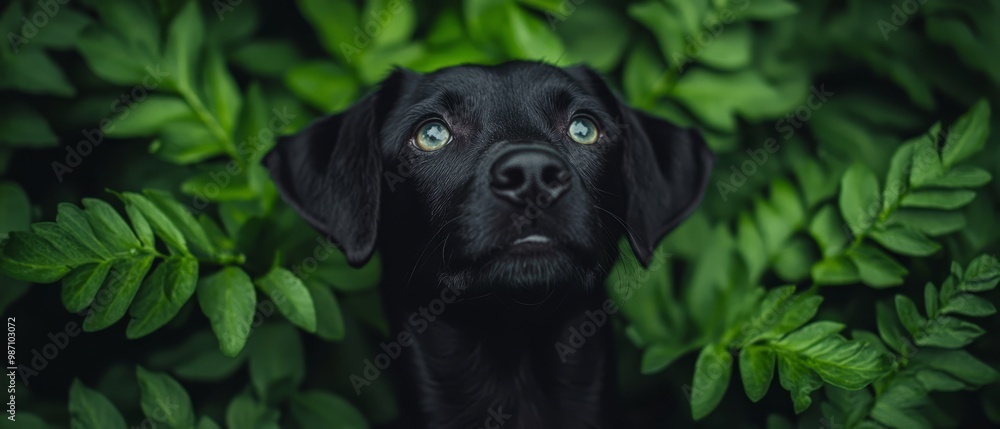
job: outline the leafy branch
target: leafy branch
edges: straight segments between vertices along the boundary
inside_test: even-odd
[[[196,420],[195,409],[188,393],[180,383],[167,374],[151,371],[137,365],[136,374],[140,396],[138,401],[143,413],[149,421],[170,429],[220,429],[219,424],[205,414]],[[287,400],[293,419],[304,427],[346,427],[364,429],[369,427],[367,420],[352,404],[340,396],[324,391],[312,390],[296,394]],[[117,408],[105,395],[84,385],[81,381],[75,380],[69,390],[69,411],[72,427],[79,428],[123,429],[127,427],[125,419]],[[266,427],[271,428],[279,427],[280,413],[266,408],[266,404],[259,403],[247,393],[240,393],[229,402],[225,412],[225,424],[230,428]],[[37,417],[30,415],[23,415],[24,420],[40,423],[36,427],[45,427]]]
[[[862,389],[885,374],[889,368],[889,362],[873,347],[861,341],[849,340],[838,334],[846,326],[832,321],[818,321],[806,325],[819,308],[822,298],[811,291],[794,295],[794,285],[771,289],[765,295],[763,287],[756,289],[753,310],[727,333],[720,342],[703,348],[698,358],[690,392],[691,409],[694,419],[700,419],[707,415],[718,405],[727,389],[734,356],[738,356],[739,370],[747,396],[755,403],[763,398],[771,385],[776,365],[781,386],[790,392],[796,413],[803,412],[811,403],[810,393],[826,384],[850,390]]]
[[[812,267],[812,277],[818,284],[850,284],[860,281],[873,287],[884,287],[900,285],[907,270],[884,252],[866,242],[871,240],[896,253],[911,256],[929,256],[941,247],[928,237],[956,231],[964,225],[964,217],[954,211],[970,203],[977,194],[968,188],[983,186],[991,180],[991,174],[977,167],[956,165],[983,150],[989,131],[990,105],[983,99],[958,120],[941,142],[940,124],[934,125],[927,134],[901,145],[894,154],[887,175],[885,188],[880,194],[878,181],[870,170],[862,164],[853,164],[843,175],[838,206],[845,222],[842,229],[836,215],[829,206],[822,208],[809,226],[809,230],[823,249],[824,258]]]
[[[951,273],[939,289],[929,282],[924,289],[925,316],[921,314],[915,303],[904,295],[895,295],[895,313],[887,305],[878,306],[878,336],[864,331],[857,332],[856,336],[894,359],[891,372],[874,384],[874,395],[868,390],[851,392],[828,390],[827,396],[833,406],[823,408],[826,418],[843,424],[845,429],[869,427],[912,428],[931,428],[932,424],[924,415],[923,409],[933,403],[929,393],[975,389],[1000,380],[1000,373],[963,349],[984,333],[981,327],[954,316],[983,317],[996,314],[994,304],[974,294],[990,291],[1000,282],[1000,263],[992,256],[984,255],[973,260],[964,271],[953,262]]]
[[[630,324],[625,330],[636,345],[645,348],[641,369],[645,374],[661,371],[677,358],[693,349],[701,348],[689,394],[694,418],[706,417],[717,405],[728,387],[730,371],[737,358],[748,397],[754,402],[766,395],[777,363],[780,385],[791,393],[796,412],[803,412],[811,403],[810,393],[826,385],[855,392],[887,374],[891,369],[883,355],[859,337],[849,340],[838,334],[845,325],[823,321],[803,326],[815,314],[822,298],[816,295],[818,285],[862,282],[876,288],[902,284],[905,268],[869,241],[897,253],[912,256],[929,256],[941,247],[928,237],[955,231],[965,225],[963,216],[953,211],[969,203],[977,194],[967,188],[982,186],[992,178],[985,170],[959,164],[983,149],[988,131],[989,105],[982,100],[957,121],[939,147],[940,125],[935,125],[928,134],[899,146],[891,162],[884,192],[880,192],[876,176],[860,163],[847,168],[840,183],[839,214],[833,204],[821,205],[811,214],[808,208],[836,195],[836,187],[822,185],[838,172],[808,171],[808,166],[796,172],[806,189],[801,194],[790,182],[779,179],[772,184],[769,197],[753,199],[753,215],[742,213],[737,221],[735,238],[724,226],[696,231],[696,235],[713,237],[700,253],[691,276],[689,293],[682,297],[689,306],[706,310],[689,312],[690,322],[682,309],[663,309],[661,302],[673,302],[669,277],[663,285],[658,276],[669,276],[669,267],[657,269],[636,293],[644,296],[643,302],[622,305]],[[800,281],[811,275],[815,286],[806,292],[793,295],[793,286],[766,290],[746,286],[758,282],[770,266],[781,278]],[[763,313],[791,318],[783,325],[752,336],[745,332]],[[805,228],[822,250],[823,260],[810,260],[809,243],[797,235]],[[732,247],[741,256],[743,264],[733,264]],[[690,337],[692,325],[700,327],[700,336]],[[726,303],[713,297],[725,296]],[[609,281],[612,292],[616,282]]]

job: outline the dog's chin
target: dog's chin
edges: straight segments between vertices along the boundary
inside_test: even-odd
[[[475,281],[478,285],[493,289],[502,288],[536,290],[547,287],[569,285],[580,282],[581,269],[570,252],[553,246],[538,244],[519,244],[494,255],[479,268]]]
[[[510,306],[542,307],[550,303],[561,301],[569,295],[581,295],[596,289],[599,277],[594,264],[584,264],[577,252],[548,243],[524,242],[490,253],[488,257],[480,258],[476,263],[461,269],[459,273],[444,276],[446,282],[463,291],[463,295],[474,296],[491,295]]]

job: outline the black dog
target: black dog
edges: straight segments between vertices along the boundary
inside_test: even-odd
[[[606,297],[602,282],[619,255],[617,243],[624,233],[641,263],[648,265],[656,244],[698,205],[714,159],[698,133],[633,110],[621,103],[596,73],[582,66],[564,69],[538,63],[514,62],[495,66],[458,66],[423,75],[403,70],[394,71],[376,91],[345,112],[319,120],[295,136],[283,138],[265,160],[284,198],[316,228],[334,239],[352,265],[363,265],[377,248],[383,259],[382,296],[392,326],[406,338],[407,385],[403,394],[405,427],[492,427],[527,428],[612,427],[616,411],[611,323],[606,323],[580,347],[569,353],[554,346],[586,319],[585,312],[599,312]]]

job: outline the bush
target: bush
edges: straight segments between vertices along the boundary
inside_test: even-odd
[[[371,89],[395,64],[423,72],[450,65],[528,59],[563,65],[584,62],[605,74],[632,105],[703,132],[719,159],[702,207],[661,245],[652,268],[641,271],[628,249],[608,279],[608,293],[624,308],[617,320],[621,394],[631,426],[891,428],[962,427],[1000,423],[997,353],[995,306],[1000,278],[998,214],[1000,158],[991,109],[1000,94],[1000,3],[992,0],[947,3],[904,0],[895,3],[769,0],[468,0],[419,3],[401,0],[262,2],[228,0],[12,1],[0,14],[0,26],[9,41],[0,52],[0,201],[0,307],[8,311],[8,330],[15,333],[16,421],[31,428],[171,427],[176,428],[368,427],[394,421],[398,407],[389,379],[369,370],[390,333],[378,303],[379,259],[358,270],[281,201],[260,161],[279,135],[296,131],[318,116],[343,109]],[[30,283],[62,283],[57,289]]]

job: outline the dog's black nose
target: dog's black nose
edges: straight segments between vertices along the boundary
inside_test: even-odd
[[[498,197],[518,205],[526,205],[530,202],[540,205],[547,205],[552,203],[563,195],[570,187],[571,181],[568,169],[556,152],[543,148],[517,148],[505,152],[494,164],[491,171],[491,190]]]

